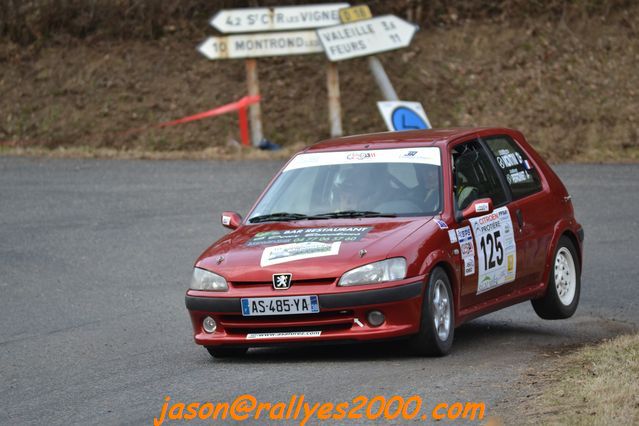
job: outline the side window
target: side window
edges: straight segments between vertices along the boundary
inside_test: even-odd
[[[509,136],[498,136],[485,139],[486,143],[495,157],[500,168],[509,185],[513,195],[513,199],[518,199],[534,193],[540,191],[542,187],[538,173],[532,166],[524,152]]]
[[[474,140],[454,147],[452,152],[453,166],[454,198],[458,209],[462,210],[472,203],[474,200],[482,198],[491,198],[495,207],[497,207],[505,203],[507,198],[500,181],[499,177],[486,152],[481,146],[478,141]]]

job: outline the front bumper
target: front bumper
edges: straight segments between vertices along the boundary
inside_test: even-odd
[[[417,333],[419,329],[423,289],[423,279],[390,287],[371,289],[361,289],[324,294],[317,292],[308,292],[319,296],[320,313],[310,314],[249,317],[242,316],[240,297],[224,297],[193,295],[188,291],[185,300],[191,318],[196,344],[211,346],[262,346],[272,344],[311,341],[315,342],[346,341],[362,341],[394,338]],[[296,332],[301,331],[321,331],[321,334],[310,337],[272,337],[256,339],[247,339],[247,334]],[[367,313],[374,309],[382,311],[386,319],[382,325],[374,327],[367,323]],[[210,335],[202,329],[202,321],[207,316],[213,317],[218,325],[216,331]],[[262,295],[255,294],[247,297],[268,297],[274,294]]]

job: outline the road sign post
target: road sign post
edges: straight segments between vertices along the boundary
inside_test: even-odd
[[[256,103],[249,106],[250,123],[251,131],[251,139],[253,146],[258,146],[263,138],[261,114],[261,108],[260,103]],[[257,67],[257,61],[254,59],[246,59],[245,64],[247,77],[248,95],[251,96],[259,96],[259,83]]]
[[[341,107],[340,98],[339,77],[337,63],[329,62],[327,66],[327,82],[328,104],[328,111],[331,137],[337,137],[343,135],[341,116]]]

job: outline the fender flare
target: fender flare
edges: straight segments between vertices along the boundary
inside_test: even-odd
[[[457,324],[459,316],[458,315],[461,298],[461,284],[460,275],[461,271],[458,263],[452,254],[442,249],[435,249],[426,257],[420,269],[420,275],[425,275],[425,279],[424,292],[428,291],[428,281],[431,271],[436,267],[442,267],[447,274],[450,281],[454,302],[454,312],[455,324]]]
[[[546,259],[544,267],[543,282],[543,293],[545,294],[548,285],[550,273],[552,271],[554,255],[561,236],[566,235],[571,239],[577,250],[580,274],[582,269],[582,260],[583,256],[582,249],[582,245],[580,242],[575,230],[575,223],[573,219],[564,218],[556,223],[553,230],[553,235],[548,246]]]

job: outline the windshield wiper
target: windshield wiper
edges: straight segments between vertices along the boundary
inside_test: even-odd
[[[345,211],[339,211],[320,214],[314,216],[314,218],[344,218],[377,217],[396,217],[396,214],[388,213],[384,213],[372,211],[347,210]]]
[[[309,216],[304,214],[296,213],[278,212],[274,213],[256,216],[248,220],[251,223],[255,223],[271,221],[286,221],[301,220],[324,219],[328,219],[328,217],[323,217]]]

